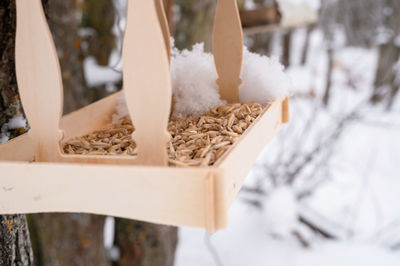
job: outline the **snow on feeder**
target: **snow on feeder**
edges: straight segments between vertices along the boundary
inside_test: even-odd
[[[227,226],[227,210],[241,187],[244,179],[261,150],[276,133],[282,123],[288,122],[288,98],[279,98],[265,106],[255,103],[239,104],[239,91],[243,49],[242,31],[235,0],[218,0],[213,37],[213,49],[218,77],[216,81],[222,99],[228,104],[213,108],[200,116],[170,119],[171,99],[172,95],[169,59],[169,33],[161,1],[129,1],[123,52],[124,63],[123,74],[124,94],[129,117],[112,124],[112,118],[120,104],[121,93],[116,93],[77,111],[62,117],[62,84],[61,73],[53,41],[39,0],[17,0],[16,70],[21,99],[30,127],[28,132],[0,146],[0,214],[51,212],[79,212],[108,215],[171,225],[202,227],[210,233]],[[248,60],[258,61],[259,57],[254,56]]]

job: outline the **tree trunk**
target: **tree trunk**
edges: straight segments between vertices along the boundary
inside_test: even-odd
[[[80,36],[78,34],[78,29],[80,24],[80,20],[76,14],[79,6],[78,0],[71,0],[67,1],[59,0],[49,0],[46,8],[49,26],[54,40],[61,68],[64,92],[64,113],[68,113],[89,104],[85,95],[87,88],[84,77],[83,70],[83,62],[81,46],[82,41]]]
[[[374,84],[374,91],[370,101],[373,103],[377,103],[381,102],[386,99],[386,102],[390,103],[391,98],[396,94],[397,87],[396,80],[397,71],[394,68],[394,66],[397,62],[400,55],[400,47],[396,46],[393,41],[385,44],[382,44],[379,48],[379,57],[375,79]]]
[[[15,45],[15,33],[16,21],[15,4],[14,0],[8,1],[0,1],[0,94],[0,128],[14,116],[21,111],[20,108],[15,71],[14,51]],[[33,265],[33,253],[31,247],[30,238],[25,215],[5,215],[0,217],[0,265]],[[23,132],[6,132],[3,130],[0,134],[6,134],[11,138]],[[0,139],[3,137],[0,135]]]
[[[87,29],[89,34],[86,34],[83,38],[82,42],[85,43],[85,49],[83,49],[84,58],[93,57],[99,66],[110,66],[110,61],[109,63],[110,56],[116,46],[113,28],[115,23],[117,13],[114,7],[114,0],[83,0],[82,9],[82,20],[80,24],[80,27]],[[103,98],[115,91],[107,89],[107,86],[102,84],[97,86],[91,87],[85,92],[86,100],[90,103],[94,102]],[[121,89],[122,85],[122,80],[115,85],[117,90]],[[121,74],[121,80],[122,78],[122,72]]]
[[[326,81],[325,90],[323,98],[323,103],[325,107],[328,106],[331,94],[332,82],[333,73],[332,75],[333,69],[333,57],[334,53],[332,48],[328,48],[327,54],[328,52],[328,67]]]
[[[85,214],[37,214],[29,216],[29,224],[31,231],[32,242],[34,249],[35,259],[38,265],[47,265],[51,266],[66,265],[90,265],[103,266],[108,265],[108,262],[103,242],[104,216],[100,216]]]
[[[0,127],[6,123],[20,111],[18,97],[18,93],[15,70],[14,54],[15,42],[15,29],[16,25],[15,2],[13,1],[1,1],[0,4],[0,77],[0,95],[1,99],[0,104]],[[0,134],[12,134],[12,132],[0,132]]]
[[[291,52],[290,54],[291,46],[291,38],[293,31],[292,29],[288,29],[283,35],[283,46],[282,59],[282,63],[285,67],[286,68],[290,66],[290,60]]]
[[[176,0],[179,12],[178,13],[179,20],[176,22],[175,29],[175,44],[178,49],[187,49],[196,43],[200,42],[204,42],[205,46],[205,50],[210,51],[211,49],[212,36],[213,24],[215,12],[216,2],[211,0],[196,1]]]
[[[33,265],[33,254],[31,246],[27,224],[25,215],[6,215],[4,216],[0,216],[0,265],[8,265],[12,266],[17,265]]]
[[[302,53],[301,61],[301,65],[306,65],[307,61],[308,54],[309,50],[311,35],[311,34],[314,30],[316,26],[317,25],[313,24],[308,26],[307,27],[306,37]]]
[[[152,266],[156,265],[165,266],[173,266],[175,252],[177,241],[177,228],[168,226],[158,225],[148,223],[126,220],[128,219],[116,219],[116,244],[120,249],[120,259],[114,264],[118,266]]]
[[[29,225],[31,229],[32,242],[36,261],[38,265],[107,265],[108,263],[103,242],[103,237],[104,217],[86,214],[35,214],[29,216]],[[64,113],[68,113],[89,103],[87,95],[87,89],[83,73],[83,56],[81,46],[82,41],[78,33],[81,21],[76,14],[81,11],[78,0],[71,0],[67,1],[59,0],[49,0],[45,9],[49,25],[56,47],[61,67],[64,90]]]

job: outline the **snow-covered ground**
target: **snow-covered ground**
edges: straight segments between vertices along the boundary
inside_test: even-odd
[[[311,136],[306,144],[297,143],[296,148],[306,151],[318,140],[316,136],[319,130],[329,132],[329,128],[334,122],[357,108],[359,117],[347,125],[333,146],[332,155],[324,162],[330,176],[323,176],[323,172],[318,173],[323,181],[316,188],[311,195],[301,200],[296,200],[295,194],[301,185],[269,187],[268,196],[259,196],[262,208],[255,208],[245,202],[243,193],[236,199],[230,210],[228,228],[208,237],[202,229],[180,228],[178,248],[176,254],[176,266],[218,265],[281,266],[343,266],[368,265],[396,266],[400,265],[400,113],[399,103],[390,113],[369,105],[361,107],[371,92],[377,57],[376,50],[344,47],[335,52],[331,102],[327,109],[319,110],[320,114],[316,117],[317,129],[309,131]],[[317,31],[312,38],[308,64],[304,67],[297,64],[296,52],[291,61],[293,65],[288,71],[294,84],[294,94],[305,94],[311,91],[320,97],[326,83],[327,57],[322,44],[322,36]],[[298,122],[313,111],[312,106],[307,107],[309,102],[300,98],[292,101],[292,125],[280,133],[288,135],[286,131],[297,131],[302,125]],[[246,181],[246,185],[253,186],[263,173],[262,164],[279,151],[279,142],[282,138],[277,137],[266,149]],[[296,219],[298,215],[312,219],[318,226],[334,236],[337,240],[327,240],[313,233]],[[310,246],[305,249],[292,232],[300,232],[301,236]],[[304,32],[299,31],[296,38],[301,39]],[[299,49],[295,44],[293,50]]]
[[[276,200],[272,203],[275,210],[269,211],[275,216],[270,215],[272,222],[265,219],[265,213],[249,206],[239,197],[234,203],[230,211],[228,228],[210,237],[211,242],[220,258],[222,265],[305,266],[319,266],[323,265],[342,266],[369,265],[400,266],[400,251],[391,251],[390,247],[397,245],[400,238],[400,178],[400,127],[396,129],[357,123],[350,128],[339,144],[339,150],[332,160],[334,171],[331,181],[324,183],[307,202],[307,206],[327,218],[330,224],[335,224],[334,230],[342,239],[338,241],[324,241],[320,239],[314,240],[308,249],[302,248],[294,238],[276,239],[270,235],[267,225],[288,215],[285,208],[290,208],[290,195],[285,198]],[[218,265],[213,258],[207,246],[204,229],[180,228],[178,249],[176,255],[176,266]],[[283,220],[283,226],[287,226],[287,220]],[[400,124],[400,115],[396,119]],[[280,208],[282,214],[276,213]],[[328,231],[330,225],[325,224]]]
[[[372,243],[355,241],[344,241],[340,242],[326,241],[320,241],[308,249],[301,248],[298,243],[291,239],[287,240],[275,239],[268,235],[264,227],[264,222],[260,212],[252,209],[238,199],[233,205],[229,215],[229,225],[227,229],[216,233],[208,239],[203,229],[180,228],[178,245],[175,266],[193,266],[218,265],[208,247],[207,241],[210,241],[219,257],[220,265],[235,266],[330,266],[398,266],[400,262],[400,252],[393,253],[382,247]]]

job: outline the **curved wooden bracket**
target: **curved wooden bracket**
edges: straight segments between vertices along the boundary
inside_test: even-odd
[[[243,38],[242,27],[239,14],[236,0],[218,0],[214,24],[213,37],[213,52],[216,69],[219,77],[217,81],[221,98],[229,103],[235,103],[239,102],[239,97],[238,88],[241,82],[240,75],[242,63],[243,49]]]
[[[164,6],[164,1],[162,0],[153,0],[155,1],[156,9],[160,25],[162,31],[165,44],[168,57],[169,62],[170,60],[171,47],[170,42],[170,33],[167,19]]]
[[[15,55],[16,59],[16,72],[20,95],[23,107],[30,126],[29,135],[33,140],[35,147],[35,161],[53,161],[60,156],[59,142],[62,138],[62,134],[59,128],[59,123],[62,113],[63,90],[62,83],[61,72],[57,55],[53,40],[44,14],[42,4],[40,0],[17,0],[17,20],[16,43]]]
[[[142,165],[167,165],[167,155],[166,144],[170,137],[167,131],[168,121],[171,103],[171,86],[168,59],[168,55],[163,35],[157,15],[155,1],[132,0],[128,1],[127,14],[127,24],[125,33],[123,53],[124,64],[123,73],[123,79],[125,96],[129,113],[135,126],[135,131],[132,138],[137,142],[138,152],[138,159]]]

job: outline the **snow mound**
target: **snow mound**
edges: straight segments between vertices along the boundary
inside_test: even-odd
[[[171,62],[171,81],[174,100],[174,111],[173,116],[180,117],[202,115],[211,109],[226,103],[220,97],[216,81],[218,77],[214,63],[213,55],[204,51],[204,43],[194,45],[191,50],[183,50],[181,51],[174,47],[172,41]],[[291,86],[290,80],[284,71],[284,67],[279,62],[277,58],[271,58],[251,52],[245,47],[243,57],[243,63],[240,77],[242,82],[239,88],[239,102],[246,102],[253,101],[265,105],[271,103],[274,99],[286,97]],[[117,114],[114,119],[128,114],[123,98],[117,108]]]
[[[195,115],[200,115],[208,111],[213,108],[225,104],[220,98],[216,81],[218,77],[214,64],[214,60],[212,54],[204,52],[204,44],[195,44],[191,51],[187,50],[180,51],[174,48],[171,58],[171,80],[173,93],[175,102],[174,109],[174,116]]]
[[[265,229],[268,233],[276,236],[283,237],[288,237],[297,224],[297,200],[294,192],[289,186],[285,186],[274,189],[270,195],[268,196],[263,204],[263,211],[262,215],[264,223]]]
[[[288,90],[291,86],[291,83],[287,75],[285,74],[283,65],[280,64],[277,57],[269,58],[269,57],[250,52],[246,47],[244,51],[242,70],[241,75],[242,82],[239,88],[239,98],[240,102],[246,102],[253,101],[265,105],[278,98],[285,98],[288,94]]]

